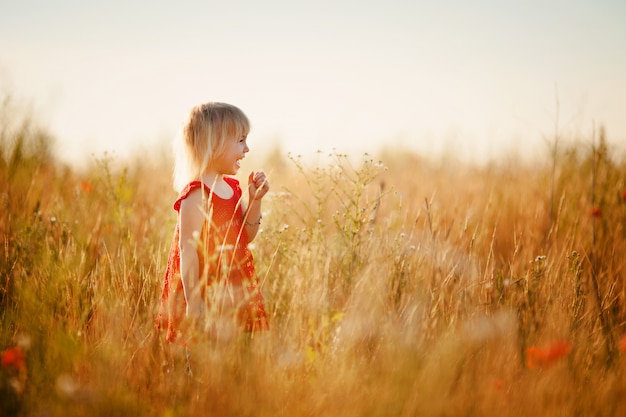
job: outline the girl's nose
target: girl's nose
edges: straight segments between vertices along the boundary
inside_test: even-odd
[[[244,154],[245,153],[249,152],[249,148],[246,142],[244,149],[243,150]]]

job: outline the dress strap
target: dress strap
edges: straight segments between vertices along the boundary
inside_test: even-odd
[[[182,200],[188,197],[191,192],[198,188],[201,188],[204,184],[204,189],[210,196],[211,192],[210,187],[198,180],[189,183],[182,189],[173,205],[174,210],[179,211]],[[237,199],[241,198],[242,192],[238,180],[234,178],[230,177],[223,177],[226,182],[233,190]]]
[[[193,181],[185,186],[180,192],[178,197],[173,205],[174,210],[179,211],[182,200],[188,197],[190,193],[196,189],[201,188],[203,185],[202,181]],[[210,188],[205,184],[204,185],[204,188],[207,193],[211,192]]]

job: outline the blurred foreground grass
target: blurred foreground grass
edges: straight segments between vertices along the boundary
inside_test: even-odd
[[[318,163],[275,154],[265,163],[273,189],[264,206],[264,223],[253,249],[273,330],[260,338],[216,344],[200,342],[192,347],[192,378],[185,373],[185,352],[166,343],[153,325],[174,222],[169,162],[140,159],[120,163],[104,156],[82,171],[59,164],[51,155],[48,135],[28,119],[16,119],[5,104],[0,119],[0,236],[0,352],[0,415],[55,416],[318,416],[569,415],[623,416],[626,412],[626,309],[626,161],[613,159],[601,133],[584,146],[557,149],[548,163],[529,166],[510,161],[480,167],[435,163],[398,150],[354,162],[344,155],[320,155]]]

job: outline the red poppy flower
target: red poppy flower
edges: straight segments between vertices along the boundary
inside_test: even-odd
[[[81,190],[86,194],[88,194],[92,192],[93,188],[92,183],[86,180],[82,180],[80,184]]]
[[[506,383],[504,379],[500,378],[496,378],[491,381],[491,384],[493,389],[499,391],[504,391],[506,387]]]
[[[540,347],[532,346],[526,349],[527,362],[528,368],[546,368],[554,364],[559,359],[568,355],[571,350],[571,342],[564,340],[554,342],[551,344],[544,347]]]
[[[25,354],[20,347],[13,347],[7,349],[2,353],[1,362],[2,366],[6,368],[12,368],[21,370],[25,368]]]
[[[595,218],[600,218],[602,217],[602,213],[599,207],[595,206],[592,206],[590,210],[590,215]]]

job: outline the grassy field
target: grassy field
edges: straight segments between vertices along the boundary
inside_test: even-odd
[[[319,154],[316,161],[275,153],[254,165],[268,171],[273,190],[264,203],[263,229],[252,246],[273,330],[263,336],[220,343],[199,341],[191,347],[191,376],[186,373],[185,351],[167,343],[153,325],[175,219],[169,159],[118,161],[103,156],[81,170],[65,167],[52,158],[48,135],[31,120],[12,113],[6,102],[0,116],[0,230],[2,238],[0,254],[0,415],[49,416],[533,416],[624,416],[626,407],[626,159],[614,155],[600,130],[574,147],[555,140],[544,161],[531,165],[511,158],[481,166],[462,165],[451,158],[434,162],[400,150],[359,158]]]

